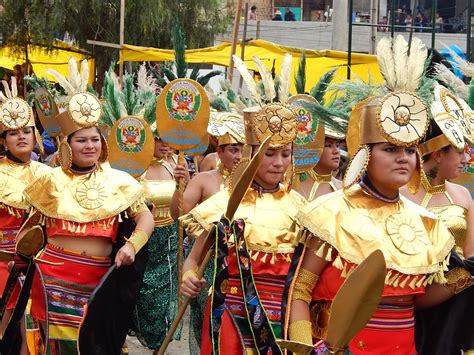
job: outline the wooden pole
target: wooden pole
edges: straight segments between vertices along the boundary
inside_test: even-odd
[[[260,20],[257,21],[256,30],[256,39],[259,39],[260,38],[260,34],[261,24]]]
[[[237,7],[235,15],[233,33],[233,37],[232,41],[231,52],[229,60],[229,65],[227,75],[227,79],[232,83],[233,74],[233,70],[234,66],[232,56],[235,54],[238,36],[239,27],[240,23],[240,17],[243,0],[238,0],[237,3]],[[247,14],[244,15],[247,16]]]
[[[181,305],[182,299],[180,296],[181,294],[181,288],[183,273],[183,265],[184,257],[183,244],[184,234],[183,225],[181,219],[178,219],[178,254],[177,258],[178,270],[178,305]],[[183,177],[178,180],[178,213],[180,217],[184,214],[184,198],[185,182]],[[187,165],[183,151],[179,151],[178,160],[178,164],[186,167]]]
[[[125,6],[125,0],[121,0],[120,7],[120,26],[119,43],[120,47],[119,54],[119,83],[122,88],[123,85],[124,63],[123,64],[122,55],[122,50],[124,43],[124,28]]]
[[[243,62],[245,59],[245,51],[246,37],[247,33],[248,19],[246,15],[244,22],[244,26],[243,35],[241,43],[241,54],[240,56]],[[239,81],[238,91],[239,91],[242,85],[243,80],[242,76],[240,76]],[[248,11],[248,8],[249,4],[247,3],[245,3],[245,12],[247,15]]]

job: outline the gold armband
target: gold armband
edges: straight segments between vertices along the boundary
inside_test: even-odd
[[[191,269],[187,271],[183,274],[182,279],[183,281],[190,277],[190,276],[194,276],[197,277],[197,267],[192,269]]]
[[[135,229],[129,238],[124,238],[126,242],[131,244],[133,247],[135,251],[135,253],[138,253],[141,249],[147,242],[149,238],[148,234],[144,231],[139,229]]]
[[[291,341],[295,341],[310,345],[312,345],[312,326],[310,321],[306,320],[298,320],[290,323],[289,328],[289,337]]]
[[[454,294],[457,294],[467,288],[473,285],[472,277],[469,271],[461,267],[457,267],[447,272],[445,276],[447,280],[445,286],[448,290]]]
[[[319,277],[318,275],[307,270],[301,267],[297,276],[292,295],[292,300],[301,300],[308,304],[312,301],[312,292],[316,284]]]

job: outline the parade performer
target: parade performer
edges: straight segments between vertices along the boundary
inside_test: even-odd
[[[462,172],[466,163],[465,148],[467,143],[472,137],[465,111],[457,97],[444,87],[439,85],[434,88],[435,100],[431,106],[432,117],[430,130],[420,147],[420,152],[423,157],[423,167],[420,191],[412,195],[407,188],[403,190],[404,195],[414,202],[434,213],[446,226],[456,243],[455,251],[462,258],[467,236],[467,216],[469,207],[472,201],[470,194],[465,187],[448,181],[457,178]],[[442,354],[453,353],[474,349],[474,335],[464,329],[474,315],[469,306],[474,290],[470,289],[436,307],[418,312],[416,319],[416,328],[417,349],[420,354]]]
[[[145,200],[151,206],[155,227],[147,246],[148,256],[134,318],[133,331],[142,344],[152,349],[159,348],[166,332],[176,313],[178,293],[177,288],[177,225],[170,216],[169,206],[176,184],[173,175],[172,159],[169,148],[162,142],[157,133],[155,116],[157,84],[142,65],[137,72],[135,85],[135,76],[129,73],[124,74],[122,90],[118,84],[118,80],[112,67],[106,72],[102,94],[106,101],[104,114],[101,119],[102,124],[109,127],[110,163],[120,169],[121,161],[133,162],[137,168],[142,166],[144,173],[134,174],[144,189]],[[137,150],[134,146],[151,139],[153,157],[140,157],[140,154],[149,148],[142,146]],[[118,136],[122,137],[120,146],[128,151],[126,157],[118,153],[116,158],[113,148]],[[145,135],[148,129],[140,130],[141,124],[149,125],[149,136]]]
[[[414,341],[414,306],[430,306],[451,297],[451,292],[438,284],[446,282],[448,287],[456,285],[455,275],[443,276],[454,241],[445,227],[433,215],[399,195],[399,188],[407,184],[412,189],[418,189],[421,167],[416,145],[424,136],[428,125],[428,109],[415,93],[422,76],[427,52],[420,39],[413,40],[409,57],[407,53],[408,43],[400,36],[393,41],[387,38],[380,41],[377,48],[378,63],[385,80],[385,94],[368,98],[353,108],[347,133],[349,153],[353,156],[344,179],[344,190],[315,199],[296,217],[304,228],[300,235],[304,256],[299,260],[289,293],[290,312],[284,323],[290,340],[313,344],[315,339],[324,339],[328,316],[331,311],[331,303],[347,275],[373,251],[379,249],[383,252],[387,267],[383,297],[378,308],[363,330],[357,334],[349,345],[349,350],[354,354],[372,353],[409,354],[416,353]],[[329,349],[336,352],[344,349]],[[469,273],[464,278],[470,279]]]
[[[11,252],[15,251],[17,233],[29,209],[28,203],[23,198],[23,191],[28,184],[47,172],[51,169],[45,165],[31,160],[31,156],[36,140],[41,148],[41,140],[40,135],[35,126],[35,121],[33,111],[26,101],[17,96],[16,77],[11,77],[11,88],[4,80],[5,95],[0,92],[0,137],[7,154],[0,159],[0,179],[1,183],[0,194],[0,231],[2,238],[0,245],[0,250]],[[0,262],[0,294],[3,294],[10,273],[6,262]],[[1,335],[6,325],[5,321],[10,318],[11,310],[6,310],[0,330]],[[23,346],[27,345],[25,340]]]
[[[295,214],[304,205],[304,198],[294,191],[289,189],[288,183],[283,183],[285,172],[291,171],[292,145],[295,135],[295,113],[281,103],[271,103],[275,96],[274,85],[269,76],[265,76],[266,100],[258,94],[255,83],[242,62],[234,56],[234,60],[251,91],[254,99],[261,103],[260,107],[244,111],[246,143],[256,148],[267,136],[272,136],[269,149],[266,153],[258,169],[251,187],[246,193],[235,214],[234,220],[244,218],[245,228],[227,242],[221,244],[219,253],[225,259],[217,258],[212,287],[214,292],[209,301],[203,328],[201,353],[206,354],[221,350],[227,353],[239,354],[258,350],[262,353],[281,351],[274,340],[281,336],[280,321],[281,295],[294,248],[295,239],[298,229],[294,219]],[[197,297],[204,284],[204,279],[198,280],[195,275],[197,265],[204,250],[205,239],[203,235],[225,211],[232,185],[212,196],[183,217],[184,224],[189,235],[197,238],[190,254],[185,263],[182,291],[186,296]],[[288,97],[288,90],[283,83],[279,98],[284,103]],[[291,56],[286,55],[286,70],[291,71]],[[224,310],[222,317],[215,314],[221,314],[215,307]],[[252,297],[252,307],[245,307]],[[214,315],[210,326],[209,314]],[[258,324],[249,323],[254,321],[258,322],[257,318],[262,321]],[[220,339],[215,339],[220,330]],[[210,337],[210,328],[215,336]],[[215,302],[222,302],[217,307]],[[262,65],[260,71],[266,70]],[[241,283],[241,278],[246,280]]]
[[[40,259],[59,264],[39,264],[40,277],[35,278],[32,293],[32,315],[43,322],[46,337],[45,352],[55,354],[65,353],[74,354],[78,352],[78,331],[84,315],[84,308],[98,283],[114,261],[117,268],[134,263],[135,256],[147,242],[153,228],[153,218],[144,202],[143,189],[130,175],[111,168],[107,162],[107,143],[96,126],[102,110],[101,104],[97,98],[86,91],[88,78],[87,61],[83,61],[80,75],[76,63],[72,58],[68,80],[55,71],[50,70],[69,96],[69,104],[67,110],[55,118],[62,136],[59,151],[61,167],[53,169],[50,174],[44,175],[27,186],[23,195],[32,208],[28,219],[22,229],[39,224],[43,226],[47,242]],[[111,261],[112,246],[123,236],[117,235],[119,220],[130,217],[137,225]],[[116,312],[127,312],[117,308]]]

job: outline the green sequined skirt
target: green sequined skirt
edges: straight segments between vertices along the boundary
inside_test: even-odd
[[[171,324],[176,316],[178,308],[178,282],[177,259],[178,248],[177,231],[177,222],[169,226],[155,228],[148,244],[148,260],[143,280],[143,284],[140,293],[140,297],[137,303],[134,330],[139,341],[145,346],[151,349],[158,349],[161,345]],[[175,334],[174,339],[179,339],[181,331],[180,328]]]

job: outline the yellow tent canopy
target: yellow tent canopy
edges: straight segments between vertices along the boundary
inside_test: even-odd
[[[322,75],[333,68],[339,67],[334,80],[339,81],[346,79],[347,61],[347,52],[328,50],[305,50],[306,58],[306,91],[310,90],[318,81]],[[284,54],[289,53],[294,57],[293,70],[296,74],[299,59],[304,49],[279,45],[262,40],[253,40],[246,43],[245,48],[245,61],[249,69],[257,70],[251,57],[258,56],[269,70],[274,66],[278,74]],[[224,66],[228,66],[231,49],[231,43],[226,42],[216,46],[186,51],[186,62],[191,63],[204,63]],[[381,83],[383,80],[378,67],[376,56],[363,54],[353,53],[351,58],[352,62],[351,67],[352,78],[359,78],[366,81],[370,78],[376,83]],[[174,61],[174,51],[171,50],[125,45],[122,54],[122,61]],[[237,44],[236,55],[241,54],[241,45]],[[292,86],[294,92],[294,78],[292,78]]]
[[[31,63],[33,71],[38,77],[44,76],[49,80],[55,82],[54,78],[44,71],[49,68],[54,69],[66,77],[68,76],[68,60],[72,57],[79,61],[84,59],[88,59],[90,76],[88,81],[92,83],[94,79],[94,61],[91,54],[75,46],[71,45],[59,40],[55,40],[53,44],[53,50],[49,52],[45,47],[30,45],[27,46],[28,61]],[[25,51],[16,51],[8,46],[0,47],[0,67],[12,70],[17,65],[24,65],[26,59],[26,55]]]

